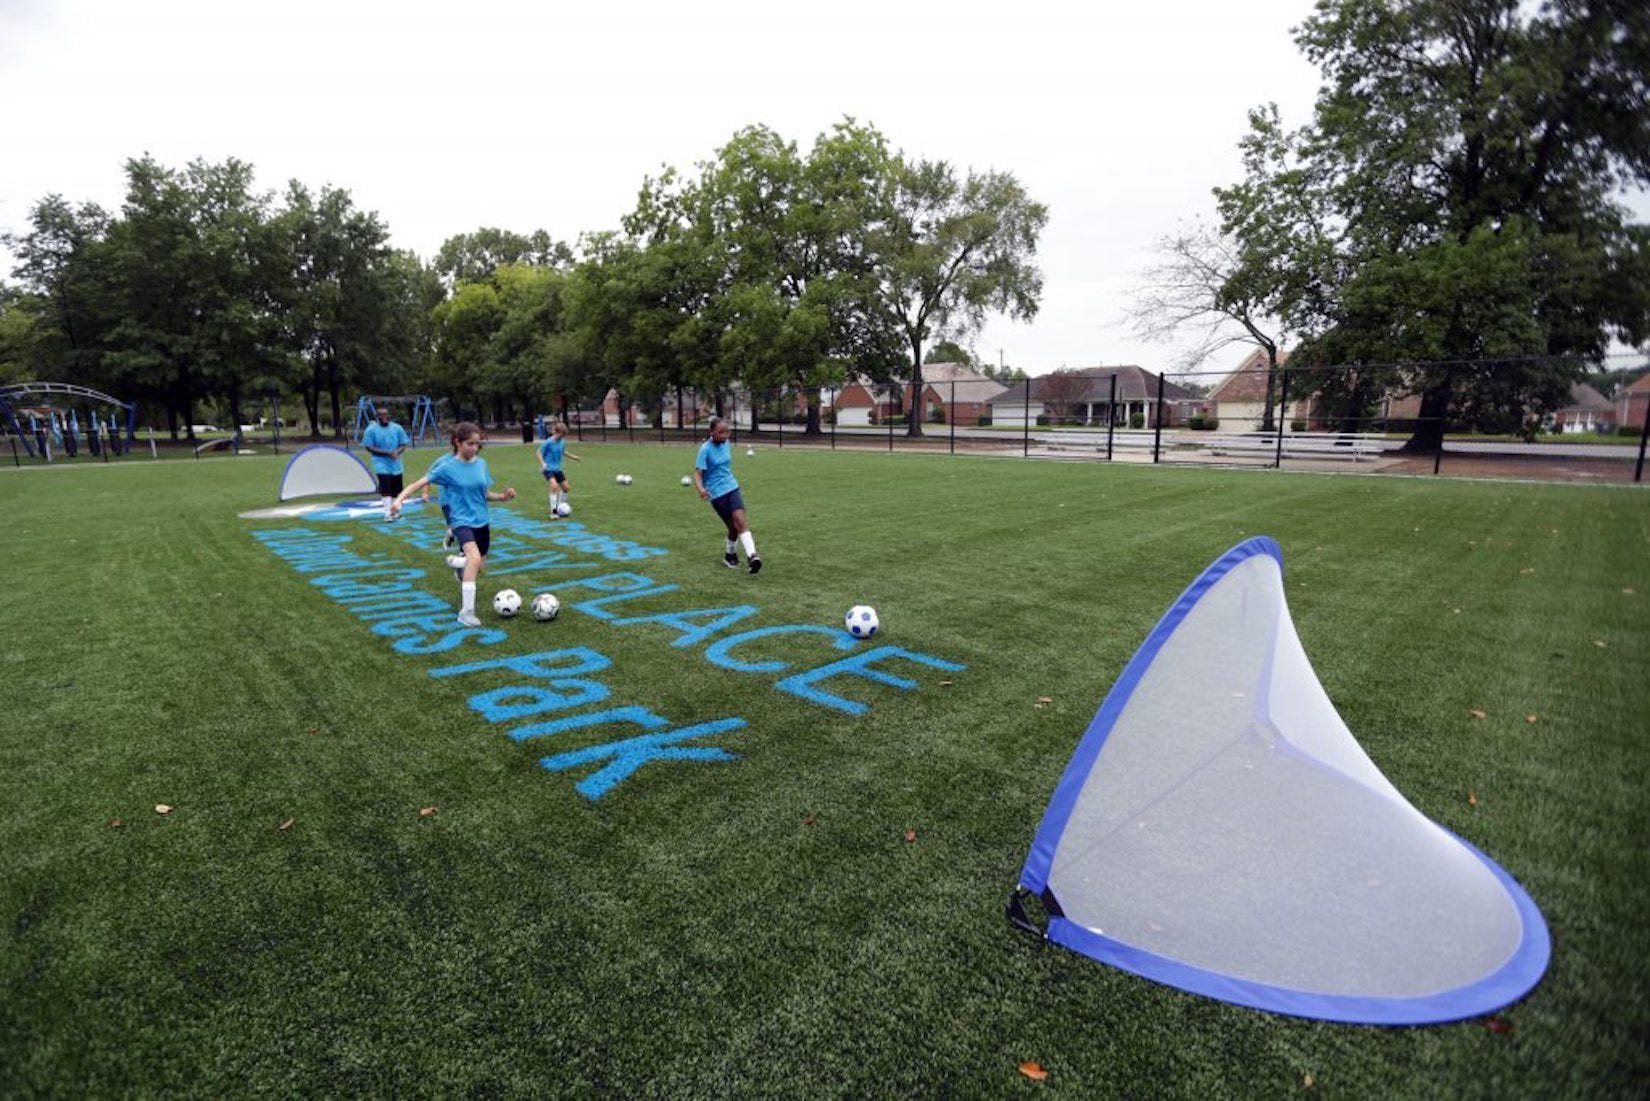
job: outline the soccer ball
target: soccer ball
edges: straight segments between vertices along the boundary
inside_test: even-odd
[[[748,457],[754,457],[755,453],[754,448],[748,448],[745,454]]]
[[[616,476],[616,482],[620,485],[628,485],[632,484],[633,479],[631,475],[622,473]]]
[[[847,612],[845,618],[845,628],[854,637],[862,639],[873,637],[879,627],[879,618],[874,608],[864,605],[856,605]]]
[[[681,484],[684,486],[691,486],[692,484],[691,476],[685,475],[681,479]]]
[[[572,511],[570,504],[564,501],[558,504],[555,509],[556,515],[560,517],[566,517],[570,515]]]
[[[559,599],[552,593],[544,592],[536,595],[533,600],[530,607],[531,613],[534,619],[542,622],[546,622],[554,619],[558,616],[560,609]]]
[[[505,589],[498,592],[493,599],[493,608],[498,615],[505,618],[513,617],[519,612],[522,603],[519,595],[514,589]]]

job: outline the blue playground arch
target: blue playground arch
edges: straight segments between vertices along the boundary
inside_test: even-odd
[[[125,402],[104,393],[77,385],[52,382],[26,382],[0,387],[0,414],[8,430],[21,439],[30,458],[37,457],[44,451],[48,434],[60,448],[80,431],[80,420],[73,406],[76,400],[104,405],[124,411],[124,441],[115,415],[100,418],[95,406],[88,410],[88,423],[92,427],[87,439],[94,452],[103,446],[103,435],[117,453],[128,449],[135,440],[136,404]],[[32,398],[41,398],[49,410],[47,422],[44,426],[33,412],[24,412],[31,422],[27,428],[19,421],[18,412]],[[58,413],[57,404],[69,404],[67,412]]]

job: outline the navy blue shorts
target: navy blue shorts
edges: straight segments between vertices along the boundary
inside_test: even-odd
[[[490,525],[484,525],[479,527],[455,526],[452,530],[456,546],[461,550],[467,542],[475,542],[479,554],[484,556],[488,553],[490,546]]]
[[[399,473],[395,474],[378,473],[377,482],[380,496],[396,497],[401,493],[404,487],[404,475]]]
[[[728,493],[711,500],[710,504],[724,521],[731,523],[733,512],[744,510],[745,506],[740,491],[736,488]]]
[[[567,481],[563,471],[559,469],[551,470],[546,469],[543,473],[545,480],[549,481],[553,479],[565,486]]]

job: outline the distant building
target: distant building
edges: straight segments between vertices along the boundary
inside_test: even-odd
[[[1160,382],[1164,409],[1162,427],[1176,427],[1205,406],[1205,399],[1138,366],[1124,365],[1055,372],[1011,386],[988,401],[993,426],[1022,427],[1040,422],[1084,425],[1129,427],[1137,416],[1144,427],[1157,428],[1157,406]]]
[[[1577,382],[1571,384],[1569,404],[1554,413],[1554,426],[1562,433],[1614,433],[1617,422],[1617,407],[1594,388],[1586,383]]]

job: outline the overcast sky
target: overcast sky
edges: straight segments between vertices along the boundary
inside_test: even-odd
[[[30,206],[49,193],[119,211],[126,159],[148,153],[169,167],[236,157],[254,165],[260,189],[280,191],[288,180],[343,188],[388,226],[395,244],[430,259],[446,237],[488,226],[575,240],[581,232],[616,228],[645,178],[666,164],[690,170],[743,126],[764,123],[803,148],[843,115],[876,125],[906,155],[1013,173],[1051,211],[1038,256],[1046,280],[1040,313],[1032,323],[991,322],[973,343],[979,355],[1040,374],[1056,368],[1125,363],[1162,368],[1174,348],[1135,341],[1120,316],[1157,239],[1183,220],[1212,214],[1211,188],[1239,178],[1237,146],[1249,107],[1275,100],[1292,126],[1307,120],[1319,75],[1296,51],[1288,31],[1312,11],[1310,0],[1200,0],[1134,5],[845,0],[833,5],[609,0],[572,15],[564,4],[510,0],[441,3],[289,0],[276,4],[202,0],[0,0],[0,101],[7,105],[0,149],[0,231],[24,231]],[[1243,353],[1231,348],[1215,364],[1230,367]]]

